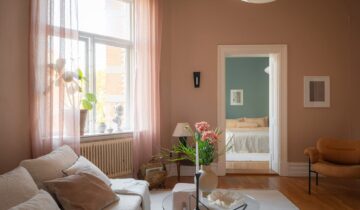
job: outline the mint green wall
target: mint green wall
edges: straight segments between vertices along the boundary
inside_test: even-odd
[[[264,70],[269,64],[269,57],[231,57],[226,59],[226,115],[227,119],[230,119],[244,117],[261,117],[269,115],[269,76]],[[243,102],[244,102],[242,106],[230,106],[230,89],[243,89]]]

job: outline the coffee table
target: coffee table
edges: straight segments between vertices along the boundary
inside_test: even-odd
[[[195,195],[195,184],[178,183],[174,187],[172,192],[163,199],[162,208],[164,210],[194,210],[196,204]],[[236,206],[232,208],[223,208],[216,205],[210,203],[207,198],[201,197],[200,202],[206,206],[199,205],[201,210],[259,210],[260,208],[259,202],[256,199],[249,195],[244,194],[245,200],[245,205],[240,206],[240,205]],[[238,192],[238,190],[228,189],[224,191],[233,191]]]

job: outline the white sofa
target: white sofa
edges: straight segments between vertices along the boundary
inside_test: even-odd
[[[20,166],[15,169],[0,176],[0,210],[10,209],[12,207],[30,200],[32,198],[42,192],[47,193],[41,190],[47,190],[43,183],[46,181],[66,176],[62,171],[70,167],[77,161],[78,157],[69,146],[64,146],[46,155],[36,159],[25,160],[20,163]],[[106,210],[150,210],[150,201],[148,185],[146,182],[133,179],[110,179],[112,190],[116,193],[120,200],[107,207]],[[40,206],[46,204],[38,204]]]

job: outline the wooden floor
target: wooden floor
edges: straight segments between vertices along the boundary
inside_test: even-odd
[[[229,174],[276,174],[276,172],[272,171],[269,167],[269,161],[227,161],[226,164],[226,173]]]
[[[319,186],[313,185],[313,191],[312,195],[308,195],[307,191],[308,181],[305,177],[297,178],[299,177],[284,177],[264,175],[228,175],[223,177],[219,177],[219,188],[259,189],[267,189],[278,190],[286,196],[291,201],[302,210],[332,210],[330,209],[345,210],[351,209],[360,210],[360,180],[350,179],[319,178]],[[176,177],[169,177],[166,182],[166,188],[172,188],[177,182]],[[193,183],[193,177],[182,177],[180,182]]]

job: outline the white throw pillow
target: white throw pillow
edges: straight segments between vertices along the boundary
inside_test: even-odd
[[[43,190],[40,190],[38,194],[37,194],[33,197],[25,202],[22,203],[9,209],[10,210],[60,210],[60,209],[55,201],[49,193]]]
[[[23,202],[29,199],[38,193],[39,191],[33,179],[26,169],[22,167],[18,167],[13,170],[2,175],[0,175],[0,210],[4,210]]]
[[[76,161],[74,165],[67,169],[66,169],[62,171],[67,175],[73,175],[81,173],[81,172],[90,174],[97,177],[107,184],[109,187],[111,184],[110,179],[96,166],[91,162],[89,160],[82,156],[81,155],[77,161]]]
[[[20,163],[20,165],[27,169],[33,178],[38,187],[42,189],[45,189],[43,182],[46,181],[62,177],[64,177],[63,170],[68,168],[75,163],[78,158],[77,154],[68,146],[65,145],[55,150],[48,154],[35,159],[25,160]]]

